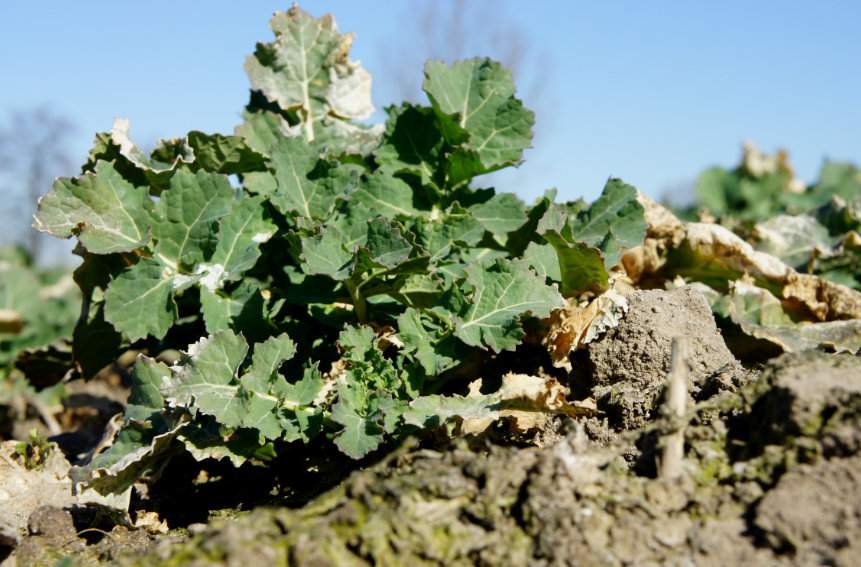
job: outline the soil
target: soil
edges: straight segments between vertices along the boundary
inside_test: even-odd
[[[105,525],[102,532],[81,533],[82,520],[57,509],[36,509],[29,518],[27,533],[3,565],[52,565],[65,556],[69,565],[212,565],[389,566],[732,565],[855,565],[861,543],[861,357],[813,352],[781,356],[761,368],[744,369],[727,350],[703,299],[690,289],[637,292],[622,324],[575,359],[575,392],[596,397],[604,414],[584,420],[559,419],[556,436],[540,447],[500,443],[497,434],[439,443],[433,439],[411,439],[375,463],[367,462],[340,483],[310,501],[274,501],[250,510],[229,509],[202,524],[169,519],[170,533]],[[681,424],[661,411],[672,337],[684,334],[690,342],[690,390],[695,402]],[[682,426],[686,440],[682,476],[658,479],[655,464],[665,439]],[[219,479],[206,475],[196,479],[200,490]],[[171,473],[168,467],[159,483],[165,484]]]
[[[861,458],[856,456],[851,458],[828,461],[811,466],[803,466],[783,476],[775,488],[765,495],[756,510],[755,524],[765,535],[769,544],[776,549],[784,549],[796,555],[796,561],[801,564],[838,564],[849,565],[857,561],[861,547]]]
[[[744,377],[744,371],[727,347],[718,329],[706,299],[690,287],[682,287],[672,291],[654,290],[637,291],[629,297],[629,312],[616,328],[609,330],[602,338],[587,345],[584,378],[592,383],[592,394],[616,426],[625,429],[635,429],[644,426],[652,417],[658,401],[663,391],[670,366],[672,340],[677,337],[685,337],[689,344],[692,394],[698,397],[704,388],[734,382]]]

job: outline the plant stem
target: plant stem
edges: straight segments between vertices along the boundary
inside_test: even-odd
[[[667,379],[667,392],[664,412],[671,424],[671,431],[662,440],[663,447],[659,465],[659,477],[665,479],[677,479],[683,474],[683,466],[685,434],[686,423],[683,422],[688,402],[688,383],[689,379],[688,354],[688,343],[684,337],[675,337],[672,342],[671,367]]]
[[[345,280],[345,285],[350,295],[354,308],[357,317],[360,322],[365,322],[367,319],[367,302],[360,289],[361,285],[356,285],[351,279]]]

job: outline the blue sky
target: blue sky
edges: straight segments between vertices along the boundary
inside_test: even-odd
[[[517,26],[529,46],[542,57],[521,69],[518,79],[541,93],[535,105],[538,123],[536,145],[519,171],[493,179],[497,186],[530,199],[555,185],[563,198],[596,197],[608,175],[619,176],[654,196],[690,182],[707,165],[736,163],[742,141],[749,138],[767,150],[786,146],[801,177],[812,181],[823,158],[861,161],[861,40],[858,31],[861,2],[607,2],[548,1],[542,2],[484,2],[468,28],[480,37],[494,32],[493,21]],[[285,1],[151,0],[145,2],[4,0],[0,5],[0,112],[47,102],[79,124],[71,150],[82,160],[96,131],[109,129],[115,116],[130,118],[133,139],[143,144],[195,130],[232,132],[247,97],[247,81],[241,65],[257,40],[269,40],[268,19],[273,11],[289,7]],[[374,74],[376,107],[392,102],[399,92],[390,76],[392,58],[415,57],[422,47],[416,39],[419,13],[415,2],[303,1],[302,7],[316,15],[332,11],[342,30],[356,32],[353,54]]]

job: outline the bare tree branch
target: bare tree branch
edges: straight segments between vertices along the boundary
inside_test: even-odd
[[[39,197],[50,189],[51,182],[58,172],[67,171],[73,166],[67,150],[69,138],[75,131],[75,125],[68,119],[46,105],[30,109],[14,111],[9,114],[5,125],[0,128],[0,177],[4,184],[3,189],[6,194],[3,226],[11,227],[19,225],[20,234],[16,238],[25,244],[34,261],[38,259],[41,246],[41,235],[30,228],[29,217]]]

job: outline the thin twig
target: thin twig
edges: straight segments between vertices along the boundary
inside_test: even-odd
[[[683,465],[686,422],[684,420],[688,403],[688,387],[689,377],[688,354],[688,340],[684,337],[675,337],[672,342],[671,367],[667,379],[667,393],[664,411],[672,426],[671,432],[662,439],[662,451],[659,463],[659,477],[665,479],[677,479],[683,474]]]
[[[90,527],[77,532],[77,536],[80,537],[82,534],[95,532],[96,533],[100,533],[106,537],[112,540],[114,539],[114,534],[104,530],[98,528]]]

